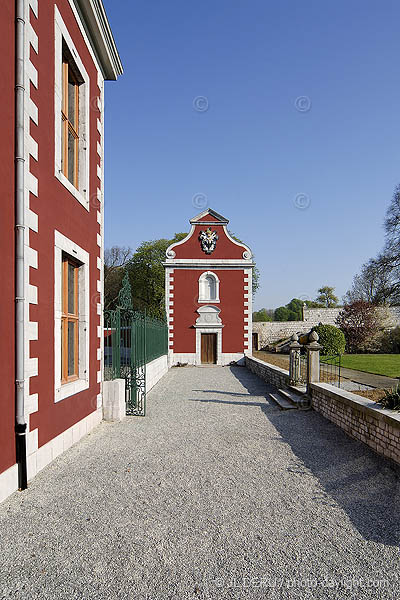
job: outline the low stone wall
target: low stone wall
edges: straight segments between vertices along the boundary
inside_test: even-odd
[[[323,383],[311,383],[312,408],[337,425],[352,437],[366,444],[379,454],[391,459],[400,465],[400,413],[381,408],[373,402],[351,393]]]
[[[309,308],[303,307],[303,321],[311,324],[311,326],[318,325],[319,323],[335,325],[337,317],[342,309],[340,308]]]
[[[342,308],[309,308],[303,307],[303,321],[274,322],[253,322],[253,333],[258,334],[258,349],[261,349],[268,345],[281,339],[285,339],[290,337],[295,333],[308,333],[311,328],[321,323],[324,324],[336,325],[336,320]],[[380,307],[378,310],[382,324],[382,329],[391,329],[400,325],[400,307]]]
[[[289,372],[276,366],[268,364],[260,360],[253,357],[245,356],[245,364],[247,368],[266,382],[279,388],[289,385]]]
[[[252,332],[258,334],[258,349],[261,349],[270,344],[279,340],[289,338],[295,333],[306,333],[310,331],[311,325],[302,321],[290,321],[286,322],[253,322]]]
[[[146,365],[146,392],[149,392],[168,371],[168,355],[164,355],[152,361]]]

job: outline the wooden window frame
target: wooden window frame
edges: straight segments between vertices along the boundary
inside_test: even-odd
[[[80,84],[74,72],[71,61],[64,52],[62,59],[62,108],[61,112],[62,126],[62,152],[61,156],[62,172],[64,175],[76,189],[79,189],[79,86]],[[69,110],[68,87],[71,78],[73,82],[75,91],[74,97],[75,109],[75,124],[69,120]],[[74,153],[73,182],[69,178],[69,157],[68,153],[69,133],[74,137]]]
[[[65,384],[79,379],[79,269],[80,265],[74,260],[67,255],[62,255],[62,303],[61,326],[61,342],[62,346],[61,357],[61,384]],[[68,357],[69,353],[68,340],[68,323],[75,322],[74,337],[74,374],[68,375]],[[74,297],[75,313],[69,313],[68,308],[68,270],[70,263],[74,268]]]

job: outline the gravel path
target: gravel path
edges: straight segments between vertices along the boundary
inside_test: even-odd
[[[400,488],[397,470],[314,412],[281,411],[266,400],[267,386],[244,368],[173,368],[148,396],[148,415],[144,418],[131,417],[121,424],[101,424],[94,432],[39,474],[25,493],[17,493],[0,505],[0,598],[52,599],[106,599],[165,600],[169,599],[304,598],[400,598],[399,565],[399,522]]]

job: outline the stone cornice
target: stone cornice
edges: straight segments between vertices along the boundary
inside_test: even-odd
[[[103,0],[73,0],[77,10],[81,18],[82,23],[102,70],[105,80],[116,80],[118,76],[122,74],[123,68],[102,1]]]

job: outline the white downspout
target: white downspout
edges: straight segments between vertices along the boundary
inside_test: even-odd
[[[25,6],[25,0],[16,0],[15,59],[15,363],[16,387],[15,396],[16,420],[15,424],[16,442],[16,455],[18,467],[18,484],[20,491],[27,488],[26,432],[27,426],[25,418],[24,395],[24,345],[25,341],[24,322],[25,287],[24,278],[24,238],[25,234],[24,211],[24,174],[25,164],[24,141],[24,99],[25,91],[24,82]]]

